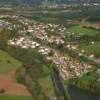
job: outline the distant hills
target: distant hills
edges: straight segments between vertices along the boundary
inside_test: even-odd
[[[0,0],[0,4],[7,4],[20,5],[28,4],[31,5],[32,4],[33,5],[38,4],[42,4],[40,3],[44,0]]]
[[[0,4],[7,4],[20,5],[26,5],[26,4],[30,5],[34,5],[38,4],[36,5],[41,4],[44,2],[48,3],[46,2],[51,3],[63,4],[64,3],[65,4],[66,3],[70,4],[69,3],[73,4],[77,4],[88,3],[100,3],[100,0],[0,0]]]

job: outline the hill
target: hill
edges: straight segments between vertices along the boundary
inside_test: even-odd
[[[20,5],[28,5],[26,4],[31,5],[38,5],[43,3],[44,2],[55,3],[60,4],[64,4],[62,3],[66,4],[64,3],[70,4],[68,3],[73,4],[77,4],[90,3],[100,3],[100,0],[0,0],[0,4],[7,4]]]

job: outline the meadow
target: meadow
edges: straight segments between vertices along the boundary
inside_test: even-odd
[[[0,74],[6,74],[21,67],[22,63],[12,57],[7,53],[1,50],[0,51]]]
[[[89,28],[85,28],[78,25],[74,26],[70,27],[69,26],[68,31],[73,32],[79,35],[84,35],[93,36],[100,33],[98,30],[93,29]]]
[[[48,76],[41,78],[38,80],[39,84],[42,89],[42,91],[48,96],[52,96],[50,95],[55,96],[56,95],[55,92],[52,80],[50,75],[49,74]],[[44,85],[45,85],[45,86],[44,87]]]
[[[0,95],[0,100],[33,100],[32,97],[28,96],[10,96]]]
[[[80,44],[80,48],[85,50],[85,51],[88,55],[93,54],[97,57],[100,57],[100,42],[96,42],[95,44],[85,44],[85,43],[81,45]]]

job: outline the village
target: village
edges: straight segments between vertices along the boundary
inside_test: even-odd
[[[60,3],[60,2],[66,2],[66,0],[43,0],[43,3],[40,5],[31,5],[34,0],[22,0],[16,0],[14,1],[8,0],[7,1],[11,1],[12,4],[8,3],[6,5],[6,1],[1,0],[5,3],[0,5],[0,100],[42,100],[85,100],[83,99],[90,100],[100,100],[100,13],[99,15],[100,9],[100,4],[96,3],[82,3],[86,1],[84,1],[80,4],[65,4],[67,3],[61,4],[55,3],[56,1]],[[52,4],[48,2],[54,1]],[[32,3],[29,5],[28,3]],[[18,3],[15,2],[19,1]],[[82,0],[78,1],[79,2]],[[24,2],[25,1],[25,5]]]
[[[92,70],[92,65],[90,65],[82,61],[81,62],[76,59],[71,58],[68,54],[67,56],[67,51],[66,54],[61,53],[58,49],[53,48],[52,45],[62,45],[68,49],[70,50],[74,50],[78,49],[78,47],[74,45],[72,45],[68,42],[67,44],[64,40],[65,36],[64,35],[65,32],[69,33],[66,28],[62,25],[58,24],[50,24],[52,23],[45,24],[41,22],[32,21],[25,18],[19,18],[20,19],[19,22],[24,26],[22,30],[18,30],[19,36],[13,39],[8,41],[8,45],[22,47],[20,48],[27,49],[35,49],[40,53],[46,57],[46,59],[51,61],[56,65],[59,70],[60,75],[64,80],[76,77],[82,77],[83,74],[87,73]],[[0,24],[0,27],[8,26],[8,29],[12,30],[12,27],[18,27],[15,25],[10,24],[12,23],[6,22],[2,20]],[[18,17],[19,16],[2,16],[4,17],[8,17],[18,19]],[[56,35],[50,34],[50,32],[55,32],[55,29],[58,34]],[[80,57],[84,51],[85,50],[81,50],[79,54]],[[93,55],[89,55],[92,57],[93,57]],[[49,54],[53,53],[52,54],[52,55]]]

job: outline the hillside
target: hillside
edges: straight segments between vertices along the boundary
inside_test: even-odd
[[[100,0],[0,0],[0,4],[7,4],[20,5],[26,5],[27,4],[32,5],[36,5],[44,3],[42,2],[56,3],[60,4],[65,3],[63,4],[67,3],[70,4],[68,3],[72,4],[76,4],[89,3],[100,3]]]

